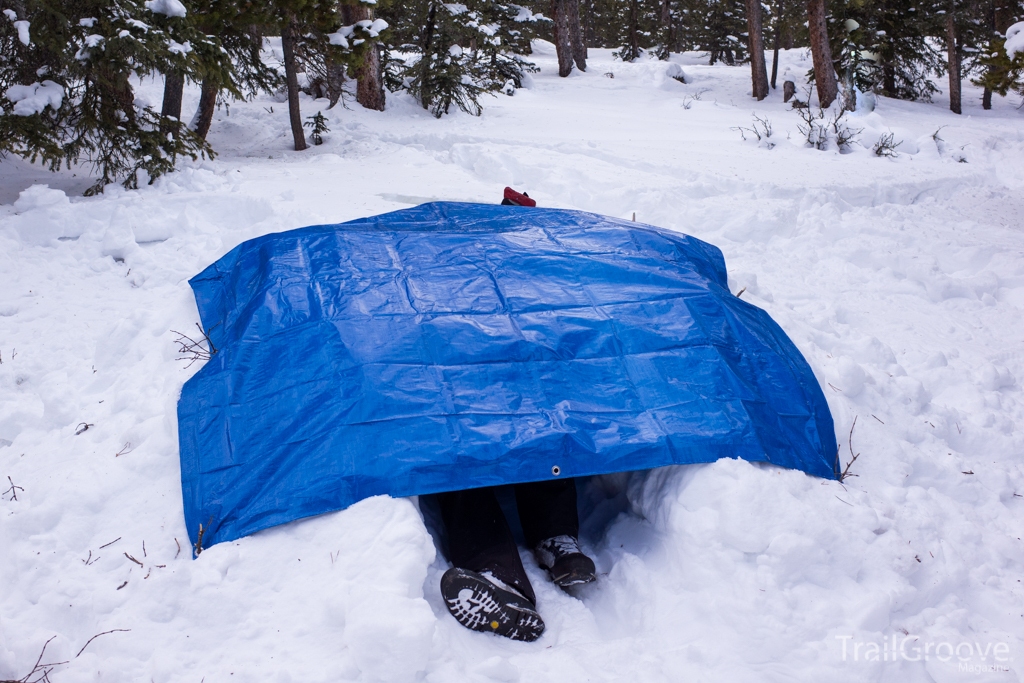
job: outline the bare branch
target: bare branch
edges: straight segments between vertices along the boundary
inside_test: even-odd
[[[90,638],[76,655],[75,658],[79,657],[93,640],[100,636],[116,632],[129,632],[131,629],[113,629],[108,631],[96,634]]]

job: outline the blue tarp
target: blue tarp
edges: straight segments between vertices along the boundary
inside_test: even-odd
[[[825,478],[835,478],[836,439],[831,415],[819,385],[801,353],[764,311],[730,294],[722,252],[701,240],[640,224],[577,211],[454,203],[433,203],[374,217],[268,235],[241,244],[191,280],[202,322],[218,352],[184,386],[178,408],[185,522],[194,545],[202,524],[204,547],[296,519],[340,509],[372,495],[406,496],[490,485],[616,472],[736,457],[794,468]]]

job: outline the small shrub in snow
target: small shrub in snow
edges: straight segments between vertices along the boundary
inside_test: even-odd
[[[813,112],[810,107],[796,108],[803,123],[798,125],[798,129],[805,138],[808,145],[820,150],[827,149],[829,140],[828,129],[828,125],[825,119],[825,111],[819,108],[817,113]]]
[[[894,142],[894,134],[890,132],[882,135],[872,148],[873,153],[878,157],[893,158],[899,157],[896,149],[903,141]]]
[[[835,108],[828,110],[818,108],[816,112],[807,106],[796,109],[803,123],[798,125],[798,129],[806,139],[808,145],[820,150],[827,150],[834,144],[841,153],[850,152],[850,146],[863,130],[851,127],[847,118],[847,111],[843,108]]]
[[[744,141],[747,140],[747,133],[751,134],[758,141],[759,145],[768,149],[774,148],[775,142],[771,139],[773,135],[773,131],[771,123],[769,119],[760,117],[754,114],[751,127],[735,127],[734,129],[739,131]]]
[[[830,128],[836,144],[839,150],[844,153],[850,151],[850,145],[863,130],[850,127],[847,117],[847,110],[844,108],[834,111],[830,123]]]

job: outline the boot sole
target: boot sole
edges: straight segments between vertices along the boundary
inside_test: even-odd
[[[537,640],[545,629],[544,622],[532,606],[520,596],[496,586],[478,573],[458,568],[450,568],[443,576],[441,582],[441,592],[448,610],[459,623],[474,631],[494,633],[514,640],[529,642]]]
[[[569,572],[565,574],[557,576],[552,576],[552,582],[561,588],[567,588],[587,584],[595,581],[597,577],[594,573],[584,572]]]

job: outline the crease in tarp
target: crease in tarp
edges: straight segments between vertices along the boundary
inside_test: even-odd
[[[736,457],[799,469],[818,477],[835,478],[836,436],[827,403],[807,361],[767,313],[733,296],[728,290],[724,258],[718,249],[695,238],[631,222],[575,211],[452,203],[434,203],[378,216],[262,236],[239,245],[191,280],[203,325],[219,352],[184,385],[179,403],[179,438],[186,527],[195,547],[201,523],[204,547],[300,518],[337,510],[372,495],[408,496],[489,485],[550,479],[556,465],[564,478]]]

